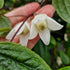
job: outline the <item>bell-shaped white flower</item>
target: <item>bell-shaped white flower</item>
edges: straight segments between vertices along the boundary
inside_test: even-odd
[[[15,37],[18,37],[16,36],[20,35],[20,44],[24,46],[27,46],[28,41],[30,34],[30,26],[28,22],[26,21],[19,31],[16,35]],[[11,40],[14,35],[23,22],[22,22],[18,24],[9,32],[10,33],[6,36],[6,40],[7,39]]]
[[[50,33],[51,29],[53,31],[59,30],[64,26],[60,24],[56,22],[56,21],[49,17],[45,14],[38,14],[40,15],[36,15],[32,21],[31,30],[30,31],[30,35],[29,39],[32,39],[36,37],[39,32],[39,35],[41,39],[44,43],[46,45],[48,45],[50,41]]]

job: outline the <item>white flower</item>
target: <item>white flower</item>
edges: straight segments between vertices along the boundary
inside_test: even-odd
[[[16,36],[20,35],[20,44],[24,46],[27,46],[28,41],[30,33],[30,27],[28,22],[26,21],[19,31],[16,35]],[[9,32],[10,33],[6,36],[6,40],[7,39],[11,40],[14,35],[23,22],[22,22],[18,24]]]
[[[49,17],[45,14],[38,14],[40,15],[36,15],[34,19],[32,21],[31,30],[30,31],[30,35],[29,39],[32,39],[36,37],[39,32],[39,35],[41,39],[44,43],[46,45],[48,45],[50,41],[50,31],[52,30],[53,31],[60,30],[63,26],[60,24],[56,22],[56,21]]]

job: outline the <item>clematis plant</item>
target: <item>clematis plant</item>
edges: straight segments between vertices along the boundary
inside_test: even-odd
[[[26,21],[19,31],[16,35],[15,37],[18,37],[16,36],[20,35],[20,44],[24,46],[27,46],[28,38],[29,40],[30,30],[30,26],[28,22]],[[18,29],[21,25],[22,24],[24,23],[22,22],[18,24],[9,32],[10,33],[6,36],[6,40],[7,39],[11,40],[14,35]]]
[[[18,34],[20,35],[20,44],[22,44],[23,46],[26,46],[31,49],[34,47],[35,44],[38,42],[39,39],[39,36],[33,39],[30,40],[28,40],[28,37],[26,37],[26,39],[24,38],[24,40],[21,40],[21,35],[24,35],[22,33],[19,34],[19,32],[21,31],[21,27],[25,26],[23,24],[25,24],[25,21],[27,21],[27,19],[29,19],[31,16],[33,16],[35,12],[36,14],[43,14],[44,13],[44,14],[47,14],[48,16],[52,17],[55,11],[55,8],[52,5],[45,5],[44,7],[40,8],[43,5],[43,3],[45,3],[45,0],[42,0],[41,4],[39,5],[38,3],[32,3],[29,5],[29,4],[23,7],[19,8],[12,11],[10,13],[5,14],[5,16],[9,17],[10,20],[10,19],[13,25],[15,25],[16,23],[22,21],[23,18],[23,21],[21,25],[18,25],[14,28],[15,30],[12,29],[13,31],[11,32],[11,34],[10,33],[7,35],[6,39],[9,39],[11,43],[12,41],[16,43],[15,40],[17,41],[16,39],[18,39],[19,40],[19,37],[18,37],[15,39],[16,36],[18,36]],[[12,18],[12,17],[17,15],[17,16],[24,16],[25,18],[22,17],[17,19],[17,18]],[[21,13],[18,14],[18,12],[20,12],[20,10],[23,10]],[[24,12],[24,9],[26,12]],[[29,8],[29,10],[27,8]],[[28,33],[26,34],[27,35]],[[13,20],[13,19],[15,19]],[[31,32],[29,31],[29,32]],[[34,8],[33,8],[34,7]],[[15,11],[15,12],[14,12]],[[29,12],[30,12],[30,13]],[[10,16],[9,16],[10,15]],[[27,16],[28,15],[28,16]],[[14,21],[15,20],[15,21]],[[32,26],[32,25],[31,25]],[[13,32],[14,31],[14,32]],[[23,32],[23,31],[22,31]],[[24,37],[24,36],[23,37]]]
[[[15,37],[19,35],[20,35],[20,44],[24,46],[28,46],[27,45],[29,38],[30,40],[35,38],[38,34],[38,32],[41,39],[45,45],[48,45],[50,41],[50,31],[54,31],[59,30],[64,26],[60,24],[51,18],[49,17],[45,14],[38,14],[40,15],[36,15],[32,21],[31,25],[31,29],[29,23],[26,21],[19,31],[16,35]],[[6,39],[10,39],[11,40],[13,36],[16,32],[23,22],[20,23],[14,27],[6,37]]]
[[[36,15],[34,19],[33,18],[31,28],[30,35],[29,39],[31,39],[35,38],[38,34],[38,32],[41,39],[45,45],[48,45],[50,41],[50,31],[54,31],[59,30],[64,27],[63,26],[63,25],[60,24],[51,18],[49,17],[45,14],[38,14],[40,15]]]

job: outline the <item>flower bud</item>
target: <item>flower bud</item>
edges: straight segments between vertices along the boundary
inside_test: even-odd
[[[61,67],[62,63],[61,57],[57,57],[57,63],[59,67],[60,65]]]
[[[67,41],[68,41],[68,37],[67,34],[64,34],[64,40]]]

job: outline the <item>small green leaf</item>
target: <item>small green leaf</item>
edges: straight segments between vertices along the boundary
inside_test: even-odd
[[[11,30],[12,26],[10,21],[7,17],[3,16],[0,16],[0,36],[1,36],[7,35],[4,33],[7,33]],[[5,35],[3,35],[3,34],[4,34]]]
[[[3,7],[4,1],[5,0],[0,0],[0,9]]]
[[[69,58],[64,52],[60,50],[60,56],[62,60],[63,63],[65,64],[69,64],[70,63],[70,59]]]
[[[57,69],[60,70],[70,70],[70,66],[68,66],[63,68]]]
[[[21,44],[17,44],[9,42],[1,42],[0,45],[0,70],[51,70],[51,68],[46,64],[42,58],[35,53],[29,49],[25,47],[20,45]]]
[[[44,45],[44,44],[40,39],[37,44],[34,46],[33,50],[38,54],[50,65],[51,63],[51,57],[48,46]]]
[[[68,37],[68,41],[66,43],[65,41],[65,46],[67,53],[67,54],[69,57],[70,59],[70,37]],[[69,31],[70,31],[70,30],[69,29]]]
[[[52,0],[52,2],[57,12],[61,18],[67,22],[69,22],[70,24],[70,0]]]
[[[54,37],[52,35],[50,41],[52,45],[53,43],[54,47],[56,45],[56,41]]]

